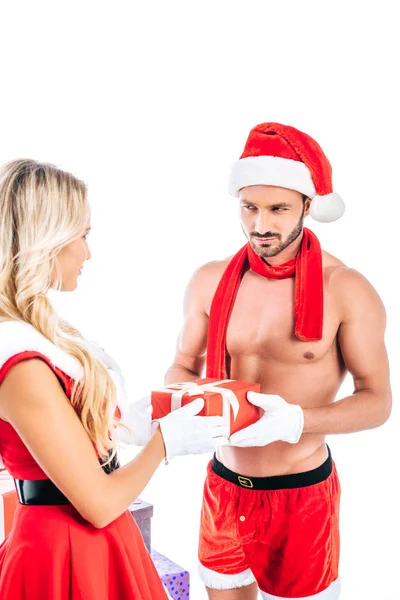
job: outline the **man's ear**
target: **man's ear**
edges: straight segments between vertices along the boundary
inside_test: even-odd
[[[310,214],[311,200],[311,199],[307,197],[304,201],[304,217],[308,216]]]

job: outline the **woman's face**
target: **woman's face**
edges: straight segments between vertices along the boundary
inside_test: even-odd
[[[61,291],[72,291],[76,289],[77,285],[77,280],[81,272],[81,269],[85,261],[90,259],[91,256],[87,240],[87,236],[91,228],[89,223],[87,228],[82,232],[82,235],[65,246],[59,251],[57,257],[61,273],[62,283]]]

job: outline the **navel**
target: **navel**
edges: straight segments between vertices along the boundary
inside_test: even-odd
[[[303,354],[304,358],[311,360],[312,359],[315,357],[313,353],[311,352],[307,352]]]

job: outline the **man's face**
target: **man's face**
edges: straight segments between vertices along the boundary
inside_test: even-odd
[[[309,214],[310,202],[308,198],[304,201],[301,193],[293,190],[274,186],[256,185],[243,188],[239,191],[241,225],[255,252],[262,258],[274,257],[280,253],[302,233],[304,217]]]

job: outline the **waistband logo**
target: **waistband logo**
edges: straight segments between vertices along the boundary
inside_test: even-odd
[[[248,488],[254,488],[253,483],[251,479],[246,477],[238,476],[238,480],[241,486]]]

